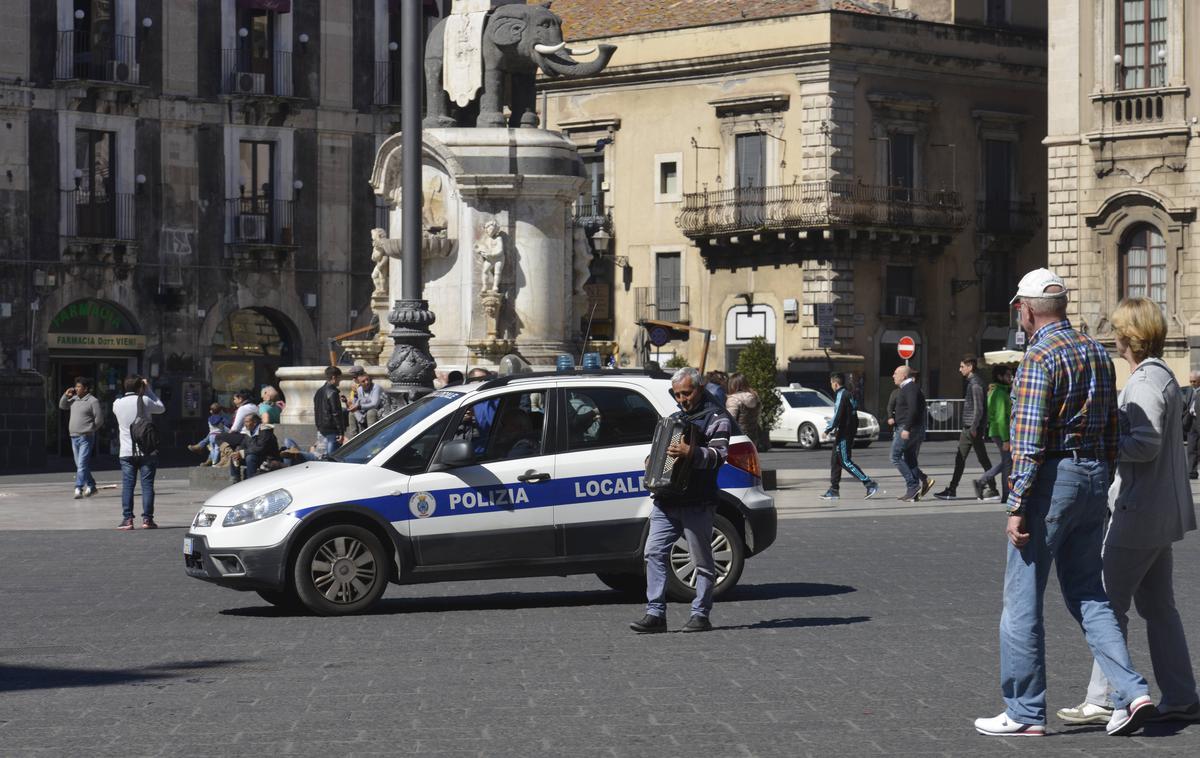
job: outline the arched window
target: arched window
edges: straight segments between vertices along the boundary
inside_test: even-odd
[[[1167,12],[1168,0],[1118,0],[1119,53],[1121,57],[1121,89],[1134,89],[1166,86]]]
[[[1129,231],[1121,248],[1123,296],[1128,297],[1144,297],[1155,301],[1165,310],[1167,303],[1167,284],[1166,247],[1163,236],[1156,228],[1147,224],[1140,224]]]

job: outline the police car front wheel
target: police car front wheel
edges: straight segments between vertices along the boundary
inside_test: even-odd
[[[713,525],[712,548],[717,579],[713,592],[715,598],[719,598],[736,586],[744,567],[745,549],[741,536],[731,522],[721,515],[715,515]],[[696,571],[686,540],[680,538],[672,547],[669,555],[670,567],[667,577],[667,596],[671,601],[686,602],[695,597]]]
[[[351,614],[363,611],[376,602],[386,589],[388,582],[387,556],[378,538],[367,529],[353,525],[337,525],[323,528],[309,536],[297,554],[292,573],[297,594],[304,606],[314,613],[327,616]]]

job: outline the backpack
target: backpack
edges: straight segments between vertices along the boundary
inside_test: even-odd
[[[138,411],[137,416],[130,426],[130,433],[134,448],[135,457],[139,455],[150,455],[156,453],[159,448],[159,433],[149,415],[143,415],[144,409],[143,397],[138,395]]]

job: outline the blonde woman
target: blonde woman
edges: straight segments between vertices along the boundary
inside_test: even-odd
[[[258,408],[258,412],[261,417],[262,422],[273,425],[279,423],[281,413],[281,409],[277,403],[280,395],[279,391],[273,386],[267,385],[262,388],[260,397],[261,402]]]
[[[1174,602],[1172,544],[1197,527],[1187,472],[1187,465],[1182,438],[1182,397],[1176,377],[1161,359],[1167,328],[1160,306],[1145,298],[1123,299],[1111,317],[1118,355],[1126,360],[1132,372],[1118,398],[1120,434],[1116,477],[1109,492],[1110,521],[1103,545],[1103,580],[1110,603],[1124,633],[1131,600],[1145,621],[1155,679],[1162,694],[1157,720],[1200,721],[1200,705],[1183,626]],[[1095,663],[1086,698],[1079,706],[1058,711],[1058,716],[1067,723],[1107,723],[1111,712],[1108,681]]]

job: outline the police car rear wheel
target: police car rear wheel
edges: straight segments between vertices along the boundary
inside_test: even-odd
[[[386,566],[387,557],[377,537],[367,529],[352,525],[338,525],[324,528],[316,532],[307,539],[298,554],[293,569],[293,578],[297,593],[304,606],[316,614],[329,616],[351,614],[365,610],[377,601],[386,589],[388,578]]]
[[[732,523],[721,515],[715,515],[714,520],[712,546],[717,579],[714,589],[714,598],[719,598],[736,586],[744,566],[745,551],[741,537]],[[675,602],[687,602],[695,597],[696,570],[685,539],[681,537],[672,547],[669,555],[670,567],[667,578],[667,591],[668,599]]]

